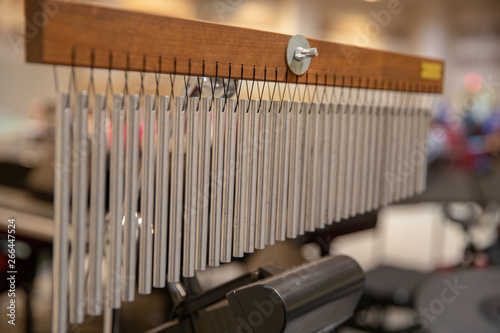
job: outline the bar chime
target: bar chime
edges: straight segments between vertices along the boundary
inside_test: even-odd
[[[104,94],[74,90],[59,94],[56,123],[54,273],[53,332],[64,332],[67,327],[67,309],[69,288],[69,323],[81,323],[86,315],[100,315],[105,307],[117,310],[123,301],[133,301],[136,292],[145,294],[203,270],[273,244],[409,197],[424,190],[426,177],[426,141],[430,112],[429,95],[442,91],[442,61],[377,51],[283,35],[125,11],[83,4],[55,2],[59,13],[49,18],[38,34],[26,42],[28,62],[156,73],[158,77],[168,74],[198,83],[193,91],[187,83],[180,92],[172,84],[169,94],[163,95],[158,88],[151,94]],[[54,1],[26,1],[27,22]],[[203,32],[207,39],[193,40],[191,31]],[[109,173],[107,177],[107,147],[110,143]],[[90,111],[93,119],[90,134],[87,121]],[[224,91],[218,96],[214,92],[222,86]],[[232,83],[236,93],[228,93]],[[128,22],[141,22],[132,28]],[[129,43],[115,41],[117,36]],[[111,185],[106,194],[106,181]]]

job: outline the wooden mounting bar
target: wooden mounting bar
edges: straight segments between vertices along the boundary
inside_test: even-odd
[[[317,47],[319,54],[318,58],[313,58],[308,73],[298,77],[288,70],[285,59],[285,51],[290,35],[273,33],[199,21],[168,17],[87,4],[52,0],[25,0],[26,28],[26,61],[33,63],[89,67],[136,71],[170,73],[186,75],[268,81],[302,83],[422,92],[440,93],[442,89],[444,61],[309,39],[310,47]]]

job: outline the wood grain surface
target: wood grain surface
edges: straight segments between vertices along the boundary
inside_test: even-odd
[[[440,93],[442,89],[444,64],[442,60],[426,58],[309,39],[310,46],[318,48],[319,56],[313,59],[307,73],[298,77],[288,70],[285,59],[285,52],[290,35],[247,29],[193,20],[161,16],[89,4],[51,0],[25,0],[26,28],[26,61],[35,63],[115,69],[124,70],[181,74],[186,75],[284,82],[294,82],[314,84]],[[430,79],[422,75],[424,63],[441,70]]]

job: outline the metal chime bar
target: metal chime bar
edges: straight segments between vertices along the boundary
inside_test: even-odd
[[[157,126],[158,130],[157,137],[157,153],[156,160],[157,164],[156,173],[155,217],[154,226],[154,252],[153,265],[154,269],[153,274],[153,287],[160,288],[165,287],[166,283],[167,259],[167,246],[169,203],[168,199],[169,187],[169,168],[170,154],[169,145],[171,133],[171,123],[170,100],[170,96],[161,96],[159,99],[159,104]]]
[[[270,195],[271,207],[267,222],[266,231],[267,236],[266,239],[266,245],[274,245],[276,238],[276,231],[278,204],[279,164],[280,154],[279,154],[281,126],[280,125],[280,101],[273,101],[271,107],[272,116],[271,120],[273,134],[272,135],[271,149],[272,159],[272,167],[269,169],[272,170],[272,180],[268,183],[271,188]]]
[[[124,189],[124,138],[125,116],[124,95],[113,95],[113,101],[111,117],[112,127],[112,139],[110,155],[110,170],[114,170],[110,174],[110,191],[109,210],[110,214],[109,229],[110,241],[109,248],[108,271],[108,292],[107,305],[115,309],[121,307],[121,278],[122,256],[122,232]]]
[[[207,257],[208,231],[209,211],[209,197],[210,175],[210,161],[211,111],[210,107],[212,99],[203,97],[199,103],[200,121],[201,128],[199,133],[200,137],[198,177],[198,185],[196,221],[196,232],[195,243],[197,247],[195,258],[195,267],[198,271],[206,269]],[[226,128],[226,135],[231,135],[235,136],[236,122],[227,121],[230,128]],[[234,155],[234,142],[230,147],[226,147],[225,151],[228,156],[227,159],[231,160]],[[231,226],[227,222],[233,219],[228,213],[227,221],[222,223],[229,227]],[[232,143],[234,140],[228,138],[227,142]],[[232,198],[232,192],[226,195]],[[234,172],[228,171],[230,177]],[[231,228],[225,234],[231,233]],[[230,183],[228,178],[224,179]],[[228,110],[232,110],[230,106]]]
[[[330,104],[324,103],[321,110],[321,118],[320,122],[322,127],[322,131],[320,139],[322,141],[322,145],[320,153],[322,162],[320,167],[321,177],[320,183],[321,191],[320,195],[321,199],[318,224],[320,228],[324,228],[328,222],[328,188],[329,178],[328,167],[330,162],[331,140],[332,132],[331,125],[332,121],[328,121],[331,116]]]
[[[87,92],[82,92],[77,94],[76,99],[76,106],[74,118],[73,144],[72,195],[72,220],[71,264],[70,305],[70,322],[81,323],[84,319],[84,297],[85,275],[85,257],[87,210],[87,164],[88,156],[87,152],[88,142],[88,97]]]
[[[260,100],[258,108],[259,106],[258,114],[260,123],[259,127],[258,148],[257,146],[258,158],[257,181],[257,197],[255,223],[255,249],[263,249],[265,246],[265,237],[266,227],[265,222],[268,215],[268,209],[269,195],[268,186],[270,170],[270,151],[269,147],[270,135],[270,109],[271,105],[270,101],[264,100],[265,101]]]
[[[141,170],[142,176],[141,199],[141,214],[140,237],[139,264],[139,271],[138,292],[141,294],[147,294],[151,293],[152,284],[153,230],[154,208],[155,150],[156,95],[148,95],[144,97],[144,123],[142,141],[142,165]]]
[[[175,108],[173,118],[173,138],[172,161],[170,202],[171,201],[170,209],[169,232],[168,264],[167,279],[168,282],[179,282],[181,270],[182,228],[182,209],[184,170],[184,140],[185,142],[184,126],[185,120],[184,97],[175,97],[174,104]]]
[[[298,128],[299,114],[301,107],[301,102],[295,102],[292,106],[292,122],[290,130],[290,133],[295,133],[291,139],[290,163],[289,176],[290,181],[289,183],[287,220],[286,231],[286,236],[289,238],[296,238],[298,233],[299,203],[300,187],[299,188],[300,174],[300,167],[301,163],[300,154],[300,150],[302,142]]]
[[[184,216],[183,241],[183,275],[187,277],[194,277],[195,261],[195,252],[191,250],[195,248],[197,200],[197,189],[198,185],[197,181],[198,161],[199,129],[199,113],[197,109],[198,102],[198,98],[194,97],[188,100],[187,109],[186,151],[185,184]]]
[[[125,185],[124,189],[125,193],[124,206],[123,262],[122,285],[122,301],[133,301],[135,296],[136,263],[137,251],[137,244],[136,239],[138,231],[138,218],[137,214],[138,200],[138,173],[139,151],[139,95],[129,95],[128,100],[126,122],[125,167]]]
[[[236,163],[236,145],[237,123],[237,100],[228,100],[225,109],[226,120],[225,133],[224,161],[223,176],[223,201],[222,208],[223,210],[222,217],[220,249],[222,263],[231,261],[231,247],[233,236],[234,202],[235,181]]]
[[[70,150],[71,120],[70,97],[68,93],[62,93],[59,98],[56,111],[55,152],[55,180],[54,193],[54,220],[55,226],[53,264],[53,270],[54,274],[53,283],[53,297],[52,332],[65,332],[67,325],[67,292],[69,272],[68,261],[69,242],[68,235],[70,215],[70,183],[69,176]]]
[[[87,293],[87,301],[88,307],[87,311],[89,315],[100,315],[102,311],[102,277],[103,242],[105,211],[106,177],[106,116],[107,106],[105,94],[95,95],[95,105],[93,117],[93,124],[91,162],[91,183],[89,225],[89,289]]]
[[[223,113],[224,101],[216,98],[214,105],[215,109],[212,111],[213,115],[213,128],[211,174],[211,192],[210,215],[211,219],[210,224],[210,252],[209,257],[210,265],[217,266],[222,262],[230,262],[230,257],[221,257],[221,241],[222,209],[222,198],[223,158],[223,133],[225,113]],[[227,249],[229,244],[222,245],[222,249]],[[230,241],[227,237],[225,241]],[[228,254],[226,250],[223,254]]]
[[[306,217],[306,211],[308,194],[308,184],[310,184],[308,181],[308,175],[310,154],[308,153],[310,150],[310,132],[309,128],[310,120],[309,122],[310,107],[311,107],[310,103],[303,103],[301,109],[299,113],[299,119],[301,122],[298,126],[300,130],[302,144],[301,155],[302,164],[301,187],[300,205],[299,212],[299,223],[298,234],[303,235],[305,231]]]

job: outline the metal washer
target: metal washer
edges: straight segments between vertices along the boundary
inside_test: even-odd
[[[286,60],[288,67],[293,74],[300,75],[304,74],[308,69],[311,62],[311,58],[306,58],[301,61],[295,59],[295,55],[296,51],[299,47],[305,49],[310,49],[310,45],[307,39],[302,35],[296,35],[291,37],[288,43],[286,51]]]

